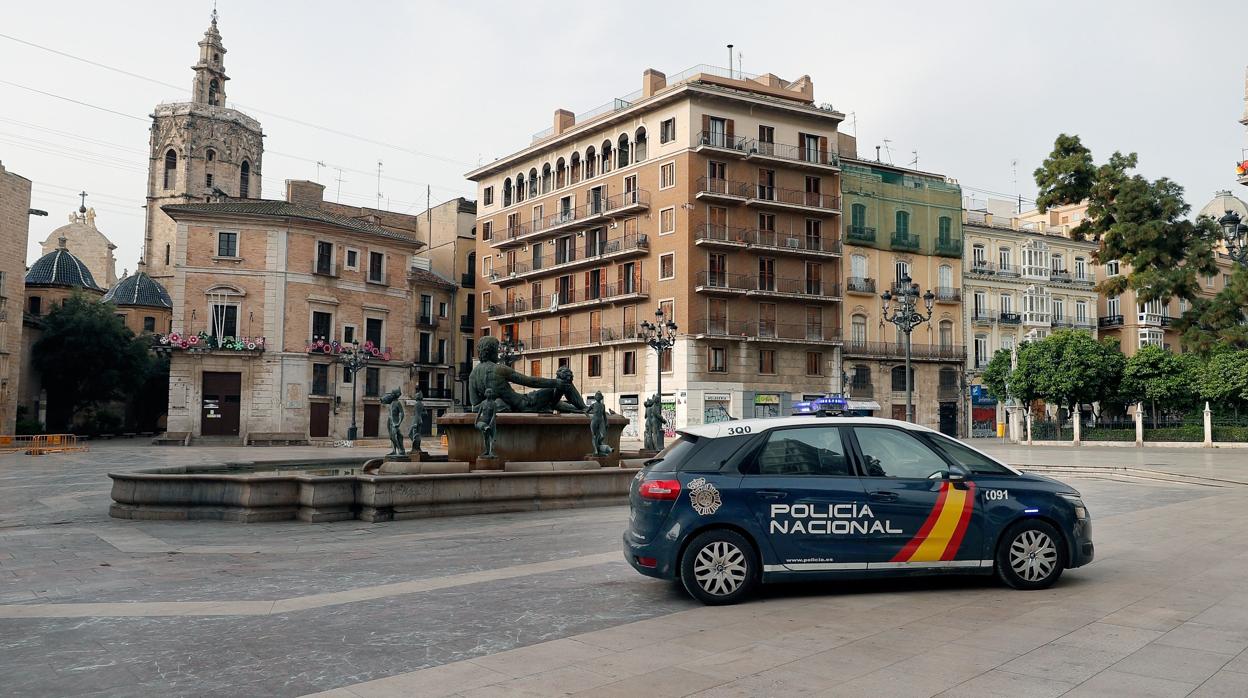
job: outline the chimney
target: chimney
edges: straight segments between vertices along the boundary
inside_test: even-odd
[[[666,78],[665,74],[657,70],[651,68],[644,71],[642,93],[643,98],[651,96],[666,87]]]
[[[575,123],[575,114],[569,110],[563,109],[558,109],[554,112],[553,129],[554,135],[559,135],[571,128]]]
[[[319,208],[323,201],[324,186],[316,182],[305,180],[286,180],[286,199],[289,203],[300,204]]]

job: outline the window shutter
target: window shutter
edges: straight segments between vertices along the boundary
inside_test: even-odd
[[[734,131],[734,119],[725,119],[726,124],[725,128],[727,143],[728,147],[733,147]]]
[[[798,160],[806,160],[806,134],[799,132],[798,135]]]
[[[618,285],[618,289],[621,293],[623,291],[625,283],[625,279],[624,275],[625,267],[622,265],[617,266]]]
[[[821,151],[819,159],[820,163],[826,164],[829,162],[828,151],[828,138],[824,136],[819,136],[819,147]]]
[[[707,140],[710,129],[710,114],[702,114],[702,142],[706,142]]]
[[[587,271],[584,275],[585,298],[591,298],[592,280],[591,273]]]

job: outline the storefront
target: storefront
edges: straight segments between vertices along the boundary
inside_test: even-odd
[[[673,394],[666,394],[661,397],[662,415],[665,420],[664,432],[666,438],[673,438],[676,434],[675,430],[677,425],[676,416],[676,396]]]
[[[768,418],[781,416],[781,396],[777,394],[760,393],[754,395],[754,418]]]
[[[622,433],[622,438],[635,439],[641,434],[639,408],[639,397],[634,394],[620,396],[620,411],[622,415],[629,420]]]
[[[732,419],[730,410],[731,394],[720,392],[713,393],[709,392],[704,394],[703,403],[703,423],[708,424],[728,421]]]
[[[981,385],[971,385],[971,436],[976,438],[983,437],[996,437],[998,433],[997,420],[998,412],[997,401],[990,396],[985,386]]]

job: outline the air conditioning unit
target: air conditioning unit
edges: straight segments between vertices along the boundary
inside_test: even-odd
[[[786,244],[788,248],[796,249],[800,247],[800,241],[795,238],[786,239]]]

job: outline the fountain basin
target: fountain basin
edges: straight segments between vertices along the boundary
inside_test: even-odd
[[[544,414],[503,412],[496,416],[496,432],[494,452],[502,462],[523,461],[576,461],[584,459],[593,449],[588,416],[580,414]],[[484,440],[475,425],[476,413],[450,413],[437,418],[441,432],[447,434],[449,461],[467,461],[475,466],[477,457],[484,451]],[[619,466],[621,435],[629,420],[622,415],[610,414],[607,418],[607,444],[612,447],[612,454],[606,457],[603,465],[613,467]]]

